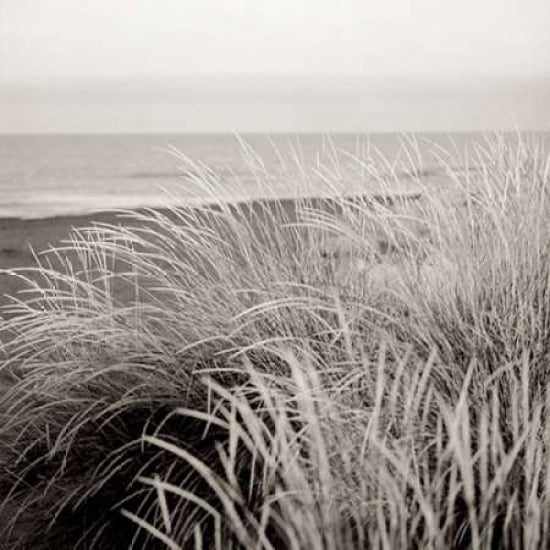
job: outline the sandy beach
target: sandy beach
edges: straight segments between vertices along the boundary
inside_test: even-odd
[[[99,213],[89,215],[25,220],[17,218],[5,218],[0,220],[0,304],[7,304],[7,296],[12,296],[22,289],[22,282],[17,278],[1,271],[34,266],[35,262],[33,251],[38,253],[58,244],[65,239],[67,239],[72,228],[88,226],[93,222],[99,222],[116,223],[117,217],[112,213]]]
[[[24,283],[19,278],[1,271],[32,267],[36,264],[33,252],[37,254],[59,245],[70,238],[71,231],[99,224],[123,225],[129,222],[129,218],[121,213],[113,212],[99,212],[85,215],[63,216],[48,218],[32,219],[8,218],[0,219],[0,308],[10,302],[10,296],[16,296],[24,287]],[[273,214],[285,224],[297,222],[297,202],[291,198],[280,200],[256,200],[232,204],[254,229],[267,214],[270,218]],[[307,198],[309,206],[337,214],[342,209],[337,200],[322,198]],[[373,195],[368,199],[391,206],[399,196],[412,204],[421,198],[422,193],[408,193],[404,195]],[[347,245],[336,239],[325,252],[329,255],[337,255],[343,259],[349,251]],[[174,216],[170,210],[156,210],[169,217]],[[363,197],[347,197],[350,201],[358,200],[362,201]],[[219,209],[218,204],[210,208]],[[136,223],[130,219],[131,223]]]
[[[58,245],[69,238],[72,229],[88,227],[96,223],[105,224],[124,224],[126,219],[117,212],[99,212],[93,214],[34,219],[6,218],[0,219],[0,306],[8,302],[7,296],[15,296],[23,287],[22,280],[1,271],[29,267],[35,266],[35,259],[32,252],[39,253]],[[296,221],[296,201],[289,199],[278,201],[267,200],[242,203],[235,203],[235,207],[239,208],[254,225],[262,212],[273,212],[276,204],[278,212],[283,212],[284,221],[292,222]],[[316,207],[331,208],[335,203],[326,199],[310,199],[312,206]],[[373,196],[374,200],[383,201],[387,203],[393,200],[388,196]],[[412,194],[409,199],[416,200],[419,196]],[[169,211],[161,210],[165,214],[170,215]]]
[[[57,246],[70,237],[71,231],[77,228],[85,228],[97,223],[118,225],[126,223],[124,217],[115,212],[99,212],[93,214],[34,219],[6,218],[0,220],[0,305],[6,305],[9,301],[8,296],[15,296],[24,286],[20,279],[2,271],[30,267],[34,266],[36,262],[32,252],[38,254],[53,247]],[[245,212],[254,212],[259,213],[267,207],[268,211],[273,209],[273,201],[254,201],[238,205]],[[278,203],[288,220],[293,222],[296,218],[296,203],[291,200],[283,200]],[[168,211],[162,210],[164,214],[171,215]]]

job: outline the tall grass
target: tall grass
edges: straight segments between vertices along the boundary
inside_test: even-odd
[[[73,232],[70,241],[37,258],[37,267],[15,274],[28,282],[28,294],[13,300],[0,329],[4,344],[2,364],[6,387],[0,399],[0,487],[3,536],[17,548],[328,548],[541,548],[550,542],[550,484],[548,452],[548,358],[550,327],[548,240],[550,158],[540,140],[500,135],[470,146],[461,159],[434,144],[430,150],[444,173],[436,182],[425,176],[423,149],[410,139],[391,162],[372,148],[365,157],[330,149],[329,162],[301,172],[304,182],[324,183],[332,198],[240,204],[217,203],[207,206],[124,213],[121,225],[98,225]],[[180,154],[189,174],[214,197],[220,182],[214,172]],[[244,149],[257,182],[267,185],[274,179],[249,149]],[[346,178],[363,180],[367,192],[351,197],[344,194]],[[407,193],[394,193],[407,174]]]

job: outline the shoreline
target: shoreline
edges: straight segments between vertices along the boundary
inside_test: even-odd
[[[101,211],[87,214],[26,219],[20,218],[0,218],[0,307],[9,303],[8,296],[15,296],[24,286],[19,279],[2,271],[32,267],[36,265],[33,253],[39,253],[56,246],[68,239],[72,230],[89,226],[99,223],[114,224],[124,224],[123,214],[151,210],[170,215],[170,209],[153,207],[123,210]],[[296,199],[255,199],[248,201],[230,202],[230,206],[258,214],[272,209],[275,204],[284,212],[285,219],[291,222],[296,221]],[[325,206],[331,202],[329,197],[308,197],[313,205]],[[372,195],[371,199],[391,204],[396,198],[391,195]],[[408,200],[419,200],[421,193],[405,194]],[[357,196],[350,196],[349,200],[357,199]],[[217,208],[214,203],[210,207]],[[191,208],[198,207],[192,204]]]

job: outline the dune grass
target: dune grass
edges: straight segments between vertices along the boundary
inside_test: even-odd
[[[550,158],[541,140],[519,136],[496,136],[468,147],[465,171],[455,167],[466,160],[435,145],[431,149],[445,175],[438,183],[426,179],[419,144],[409,139],[392,162],[371,149],[368,156],[353,156],[331,149],[330,162],[304,174],[304,181],[324,182],[333,194],[328,200],[301,199],[292,210],[282,201],[129,212],[120,226],[98,225],[73,232],[70,241],[37,258],[37,267],[13,274],[28,280],[28,293],[13,300],[1,325],[3,393],[0,397],[0,530],[12,548],[327,549],[356,548],[542,548],[550,543],[549,409],[550,291],[549,237],[550,201]],[[216,196],[217,174],[180,154],[195,181]],[[359,174],[372,192],[347,198],[338,182]],[[274,179],[250,150],[244,149],[255,177],[266,186]],[[393,193],[407,173],[412,193]]]

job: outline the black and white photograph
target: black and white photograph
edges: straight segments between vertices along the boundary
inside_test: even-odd
[[[0,0],[0,550],[534,550],[550,548],[550,0],[93,0]]]

